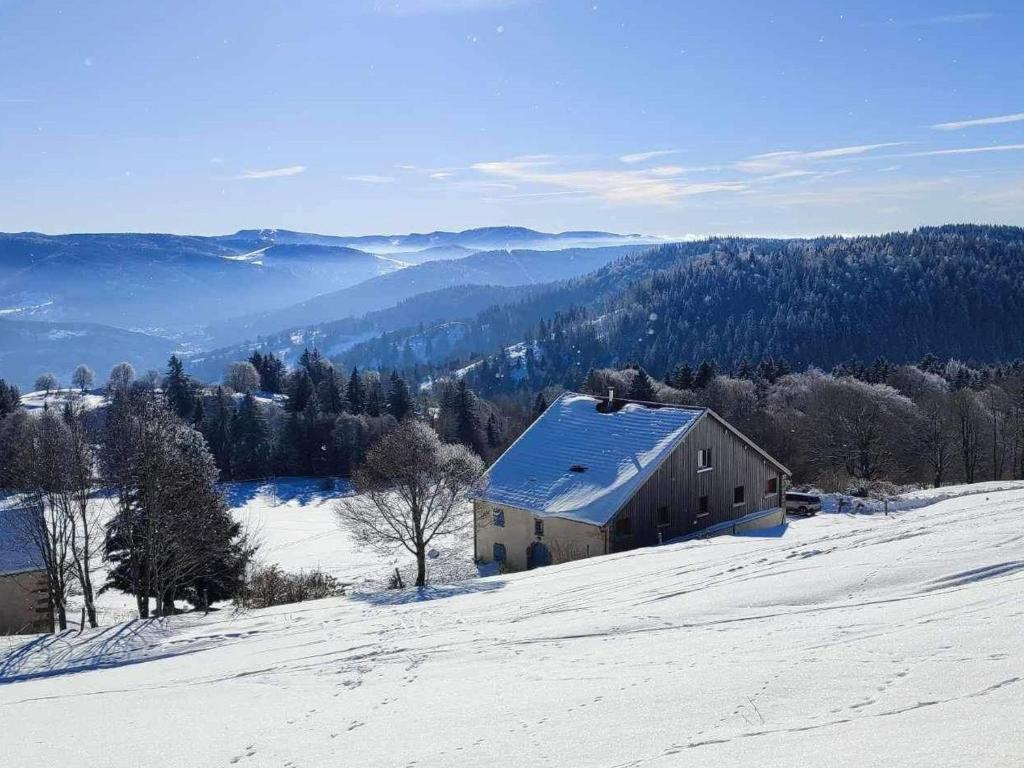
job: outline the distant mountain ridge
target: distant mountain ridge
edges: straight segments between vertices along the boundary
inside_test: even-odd
[[[291,306],[235,318],[210,327],[210,335],[215,343],[219,340],[225,344],[275,333],[284,329],[311,325],[348,317],[356,317],[392,306],[419,294],[462,285],[511,286],[548,283],[582,275],[647,246],[640,245],[564,249],[559,251],[505,250],[478,252],[460,259],[431,261],[377,277],[357,285],[322,294]]]
[[[322,235],[275,229],[245,230],[217,238],[224,241],[294,244],[316,244],[352,247],[379,253],[457,246],[474,250],[493,250],[507,248],[553,250],[572,247],[619,244],[649,244],[661,241],[657,238],[637,234],[623,235],[600,231],[571,231],[556,233],[547,233],[523,227],[499,226],[469,229],[457,232],[440,230],[428,233],[412,233],[401,235],[381,235],[347,236]]]

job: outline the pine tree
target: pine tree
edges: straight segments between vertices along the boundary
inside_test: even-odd
[[[716,374],[714,365],[711,361],[705,360],[700,365],[694,380],[694,388],[699,389],[704,389],[712,382]]]
[[[676,367],[667,383],[675,389],[688,390],[694,388],[694,374],[691,366],[687,363],[682,363]]]
[[[0,419],[14,412],[20,408],[20,403],[21,397],[20,392],[15,385],[10,385],[4,380],[0,378]]]
[[[452,408],[456,424],[456,439],[479,454],[483,454],[483,442],[481,438],[481,428],[476,397],[464,379],[460,379],[454,390],[452,400]]]
[[[228,397],[221,386],[216,391],[209,409],[200,428],[217,466],[220,470],[224,479],[229,479],[231,470],[231,408]]]
[[[306,368],[299,368],[291,375],[288,409],[293,412],[300,412],[304,411],[309,400],[315,393],[313,383]]]
[[[628,399],[648,402],[652,402],[656,400],[656,395],[652,380],[642,367],[637,369],[633,377],[627,396]]]
[[[350,412],[354,414],[360,414],[364,412],[366,401],[366,388],[360,376],[357,368],[353,367],[347,390],[347,396]]]
[[[398,372],[394,371],[391,375],[389,384],[388,405],[388,409],[390,413],[396,420],[400,421],[410,414],[413,408],[412,401],[408,385]]]
[[[346,404],[343,389],[343,383],[337,372],[332,368],[324,377],[317,389],[321,409],[328,414],[337,415],[345,410]]]
[[[368,416],[375,417],[380,417],[385,410],[386,406],[384,394],[380,379],[377,375],[372,375],[366,383],[365,407],[365,411]]]
[[[535,419],[542,415],[549,405],[544,395],[543,391],[537,393],[537,395],[534,401],[532,413],[533,419]]]
[[[196,404],[195,385],[184,372],[182,361],[176,355],[172,355],[168,362],[168,367],[164,385],[164,394],[173,412],[180,418],[188,420],[192,418],[195,410]]]
[[[231,458],[232,476],[237,479],[251,479],[265,477],[269,471],[271,452],[270,432],[265,419],[252,394],[246,394],[238,410],[232,418],[231,431]]]
[[[488,418],[486,428],[486,434],[487,444],[490,449],[496,449],[501,443],[501,435],[497,420],[492,412]]]

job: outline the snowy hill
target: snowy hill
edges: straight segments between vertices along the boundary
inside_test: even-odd
[[[890,515],[821,515],[757,537],[723,538],[660,547],[425,590],[336,599],[249,613],[135,622],[85,633],[32,639],[0,657],[0,749],[5,765],[154,766],[478,766],[489,762],[560,766],[1018,766],[1024,759],[1024,653],[1021,641],[1024,589],[1024,484],[1008,490],[977,487],[931,493],[936,502]],[[907,501],[911,507],[928,502],[927,492]]]

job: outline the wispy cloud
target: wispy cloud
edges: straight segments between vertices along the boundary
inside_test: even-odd
[[[654,158],[677,154],[679,150],[671,149],[663,149],[622,155],[619,159],[622,163],[631,164],[641,163]]]
[[[970,127],[1004,124],[1024,121],[1024,112],[1013,114],[940,123],[931,126],[934,130],[950,131]]]
[[[250,170],[236,176],[237,179],[258,179],[286,177],[298,175],[306,171],[306,167],[302,165],[296,165],[272,169],[260,170]]]
[[[1024,144],[1006,144],[1004,145],[992,145],[963,148],[933,150],[902,154],[897,157],[919,157],[942,156],[969,155],[973,154],[997,152],[1024,151]]]
[[[752,173],[776,172],[802,163],[832,160],[862,155],[884,148],[902,145],[906,142],[887,142],[875,144],[858,145],[818,150],[790,150],[759,154],[738,162],[733,165],[740,170]]]
[[[497,176],[520,182],[553,187],[570,194],[587,195],[614,202],[633,202],[666,203],[690,196],[721,192],[736,192],[748,188],[747,182],[729,180],[692,182],[681,177],[684,169],[672,166],[639,170],[575,169],[561,168],[550,156],[542,155],[502,161],[474,163],[473,169],[486,175]]]
[[[390,176],[371,174],[364,174],[362,175],[356,175],[346,176],[345,179],[349,181],[374,184],[385,184],[394,182],[395,178]]]

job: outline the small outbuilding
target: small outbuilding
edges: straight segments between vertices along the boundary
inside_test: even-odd
[[[47,575],[39,552],[26,538],[28,510],[0,499],[0,635],[46,633],[53,631],[53,616],[49,599]]]
[[[513,571],[656,544],[681,537],[773,527],[785,521],[782,501],[788,469],[710,409],[631,401],[567,393],[558,398],[490,468],[474,497],[476,559],[480,562],[502,562]]]

